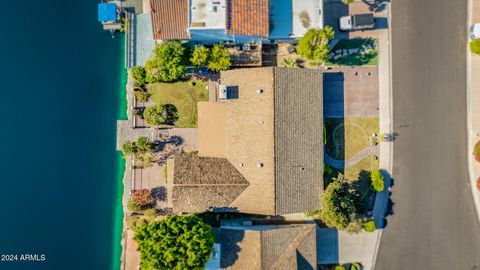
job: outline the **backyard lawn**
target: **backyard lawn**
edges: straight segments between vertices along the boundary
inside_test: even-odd
[[[373,66],[378,65],[378,52],[375,48],[376,40],[372,39],[368,39],[357,38],[353,39],[342,39],[331,49],[330,58],[326,63],[326,65],[333,66],[343,65],[346,66],[359,66],[366,65]],[[347,55],[343,55],[344,50],[350,51],[351,50],[358,50],[354,53],[350,53]],[[362,54],[359,50],[363,50],[368,47],[373,49],[369,49]],[[339,55],[342,54],[338,59],[334,59],[334,55]]]
[[[176,106],[179,118],[175,123],[175,127],[189,128],[193,128],[197,127],[198,118],[197,105],[197,101],[208,101],[208,90],[206,89],[207,83],[197,80],[193,80],[188,82],[164,83],[155,83],[148,86],[148,89],[151,94],[151,98],[154,102],[162,104],[172,104]]]
[[[360,151],[370,146],[369,140],[373,132],[378,134],[379,130],[379,119],[375,117],[370,118],[325,118],[326,135],[327,139],[326,150],[329,154],[329,155],[335,159],[343,160],[347,160],[351,158]]]

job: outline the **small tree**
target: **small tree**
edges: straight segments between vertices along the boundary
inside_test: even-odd
[[[150,93],[147,92],[142,90],[135,90],[134,93],[135,99],[139,102],[147,102],[150,96]]]
[[[156,104],[146,108],[143,115],[146,123],[153,126],[158,126],[165,123],[167,117],[166,112],[166,110],[163,104]]]
[[[472,53],[476,54],[480,54],[480,39],[475,39],[470,42],[470,49]]]
[[[337,178],[333,178],[333,182],[328,185],[323,194],[320,201],[320,209],[319,218],[329,227],[335,227],[339,229],[345,229],[350,222],[352,216],[356,213],[356,208],[354,202],[354,195],[348,183],[344,179],[343,174],[339,173]]]
[[[203,269],[212,252],[215,239],[212,229],[199,218],[195,216],[184,216],[170,215],[164,220],[150,222],[152,223],[137,226],[136,231],[135,239],[138,245],[138,250],[141,255],[141,260],[140,265],[142,269]]]
[[[297,59],[292,58],[288,57],[290,58],[285,58],[282,63],[282,67],[294,68],[298,67],[296,60]]]
[[[329,26],[325,26],[325,27],[321,29],[317,28],[312,28],[308,30],[304,37],[300,39],[296,49],[298,53],[307,59],[316,62],[321,61],[325,62],[328,58],[328,51],[329,53],[328,45],[330,41],[334,36],[334,32],[333,28]]]
[[[167,41],[156,46],[152,58],[146,62],[145,68],[146,72],[146,82],[152,83],[157,82],[172,82],[177,80],[186,73],[187,55],[187,51],[186,46],[178,41]]]
[[[138,151],[142,151],[144,152],[149,151],[153,149],[153,145],[149,138],[144,136],[141,136],[137,139],[136,146],[138,150]]]
[[[134,78],[135,82],[135,87],[141,88],[144,87],[145,83],[145,79],[146,75],[145,68],[141,66],[136,66],[131,69],[131,76]]]
[[[131,212],[133,213],[138,212],[141,210],[141,206],[136,202],[131,199],[129,199],[127,203],[127,209]]]
[[[374,220],[368,220],[370,221],[366,221],[363,225],[364,230],[367,232],[374,232],[376,229],[376,225]]]
[[[122,145],[122,150],[124,160],[127,156],[134,155],[138,152],[138,147],[137,149],[136,143],[129,140],[128,140]]]
[[[371,177],[371,184],[370,186],[372,190],[376,192],[380,192],[383,191],[384,187],[384,178],[379,170],[373,170],[370,177]]]
[[[135,190],[133,191],[131,196],[131,200],[136,203],[141,207],[144,207],[152,202],[152,198],[151,195],[150,190],[146,189],[142,189],[140,190]]]
[[[208,66],[209,69],[215,72],[217,72],[228,69],[231,64],[230,60],[230,56],[227,49],[222,45],[220,44],[216,44],[211,50]]]
[[[199,68],[207,66],[210,53],[210,50],[207,48],[203,46],[197,46],[194,50],[191,58],[190,59],[191,64],[197,68]]]

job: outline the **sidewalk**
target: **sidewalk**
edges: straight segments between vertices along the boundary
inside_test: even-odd
[[[390,182],[390,175],[392,171],[393,145],[391,142],[382,142],[380,145],[380,169],[385,178],[385,190],[377,194],[373,211],[373,215],[378,229],[372,233],[362,232],[358,234],[349,234],[344,231],[339,231],[332,229],[320,229],[317,233],[317,241],[320,243],[328,243],[321,249],[317,250],[318,264],[360,262],[363,266],[364,270],[374,269],[377,254],[384,224],[384,218],[388,203],[390,194],[389,190]],[[390,24],[387,29],[382,29],[378,32],[379,48],[379,64],[378,68],[379,76],[379,105],[380,133],[392,133],[392,118],[391,71],[390,51],[391,49],[390,40]],[[388,5],[385,11],[378,15],[390,18],[390,5]]]
[[[480,192],[476,186],[476,180],[480,175],[480,163],[476,161],[473,155],[473,150],[474,146],[480,139],[480,60],[480,56],[471,54],[469,48],[467,48],[467,105],[468,107],[467,112],[468,134],[468,158],[469,168],[470,184],[475,205],[478,217],[480,222]],[[468,28],[474,23],[480,23],[480,0],[469,0]]]

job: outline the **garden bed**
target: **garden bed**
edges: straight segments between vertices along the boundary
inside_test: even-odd
[[[343,39],[338,42],[331,50],[329,54],[329,60],[325,61],[327,66],[335,66],[339,65],[344,66],[364,66],[362,65],[374,66],[378,65],[378,59],[377,42],[373,39],[368,39],[356,38],[354,39]]]

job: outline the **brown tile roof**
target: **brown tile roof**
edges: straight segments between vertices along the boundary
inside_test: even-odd
[[[324,144],[323,135],[323,74],[319,69],[276,68],[274,76],[275,84],[275,186],[275,202],[277,214],[293,213],[318,210],[320,195],[323,190],[323,164],[324,160],[323,149]]]
[[[300,225],[277,225],[257,226],[238,228],[222,228],[220,233],[221,253],[221,259],[220,261],[222,269],[262,269],[276,269],[280,270],[287,269],[316,269],[317,262],[316,251],[316,224],[302,224]]]
[[[198,157],[185,154],[177,157],[167,163],[168,173],[167,187],[168,189],[169,203],[174,212],[202,212],[208,209],[229,207],[232,202],[248,187],[249,183],[226,159],[220,158]]]
[[[151,0],[151,12],[153,28],[153,35],[155,40],[189,39],[189,36],[187,30],[188,26],[188,0]]]
[[[203,190],[202,177],[217,177],[215,173],[225,174],[225,170],[233,170],[235,174],[240,174],[248,183],[233,201],[230,196],[224,207],[236,208],[239,212],[269,215],[278,215],[301,212],[317,209],[323,186],[323,109],[322,74],[321,70],[305,69],[271,68],[232,69],[221,73],[221,83],[238,90],[238,98],[217,102],[214,106],[223,106],[222,117],[202,113],[206,106],[213,103],[203,103],[199,105],[199,124],[204,126],[205,116],[217,124],[209,126],[213,134],[219,135],[217,139],[199,142],[199,156],[216,157],[231,166],[221,165],[222,169],[209,169],[208,176],[191,173],[188,178],[192,185],[198,185],[199,191]],[[205,168],[218,164],[201,164],[208,159],[200,159],[196,165]],[[175,173],[181,169],[176,166],[187,166],[193,170],[192,163],[181,165],[175,163]],[[231,181],[225,176],[221,176],[218,181]],[[224,149],[217,144],[224,142]],[[200,200],[205,197],[199,197],[194,200]],[[209,151],[210,147],[216,151]],[[199,127],[200,131],[205,127]],[[200,201],[198,205],[205,203]],[[256,92],[261,89],[261,93]]]
[[[258,36],[267,37],[269,36],[269,0],[231,0],[228,7],[228,33],[234,35]]]

